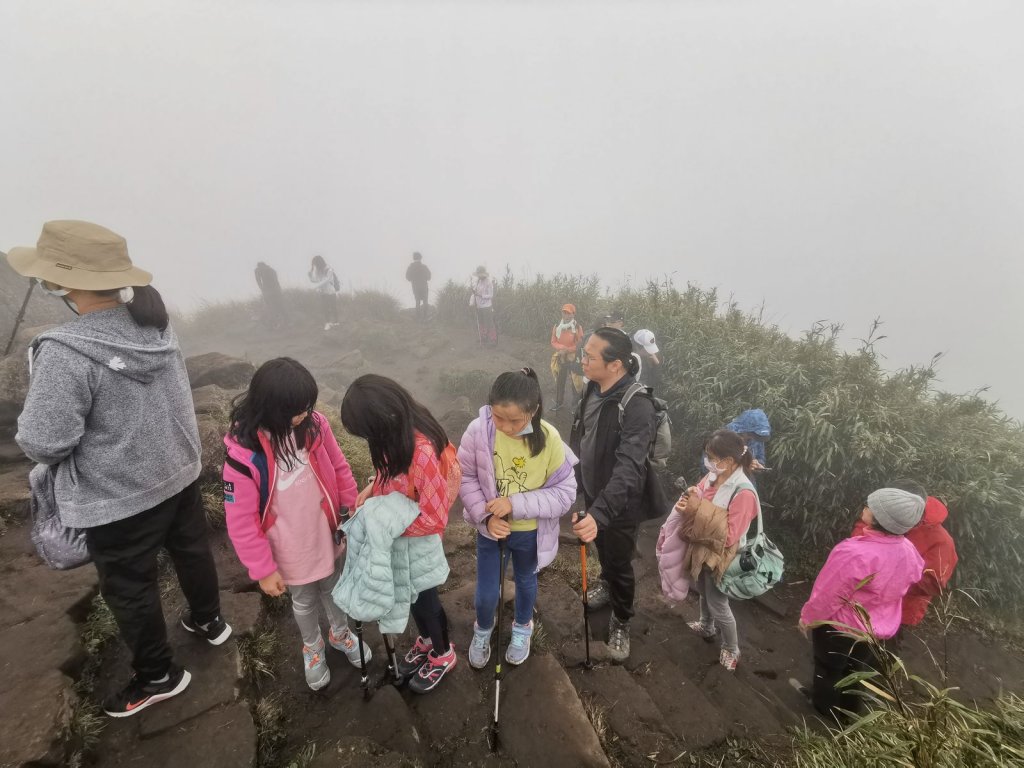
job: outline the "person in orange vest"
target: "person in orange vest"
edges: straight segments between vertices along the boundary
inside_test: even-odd
[[[577,346],[582,342],[583,330],[576,320],[576,306],[567,302],[562,308],[562,317],[560,322],[555,324],[552,329],[550,342],[554,352],[551,359],[551,370],[555,383],[555,401],[549,410],[553,412],[564,406],[564,393],[567,378],[571,380],[574,402],[582,388],[579,376],[570,370],[576,355]]]

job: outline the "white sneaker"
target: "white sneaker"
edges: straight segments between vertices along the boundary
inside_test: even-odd
[[[329,631],[328,639],[331,647],[344,653],[351,664],[356,667],[360,667],[360,656],[356,636],[348,627],[346,627],[336,634],[333,628]],[[364,662],[368,664],[372,657],[372,652],[368,645],[363,641],[363,652]]]

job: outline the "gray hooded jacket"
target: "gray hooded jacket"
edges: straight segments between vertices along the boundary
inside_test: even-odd
[[[31,460],[56,467],[55,500],[65,526],[89,528],[127,518],[150,509],[183,490],[198,478],[201,468],[201,449],[189,382],[176,336],[169,327],[165,331],[137,325],[124,306],[90,313],[35,338],[30,348],[30,384],[23,411],[18,420],[17,443]]]

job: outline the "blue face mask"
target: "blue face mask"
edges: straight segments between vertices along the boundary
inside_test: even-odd
[[[526,423],[526,425],[521,431],[516,434],[517,437],[526,436],[532,434],[534,431],[532,421]]]

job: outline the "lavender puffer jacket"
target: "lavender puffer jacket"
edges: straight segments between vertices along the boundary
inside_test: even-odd
[[[681,519],[679,512],[674,507],[661,528],[656,546],[656,552],[663,594],[672,602],[681,602],[685,600],[691,585],[683,565],[689,545],[678,536]]]
[[[488,406],[482,406],[479,417],[470,422],[457,450],[462,472],[460,495],[464,506],[463,518],[484,536],[493,539],[484,522],[488,515],[485,504],[498,496],[493,457],[496,429]],[[565,445],[565,461],[548,479],[543,488],[511,495],[513,520],[537,518],[538,571],[554,559],[558,548],[559,518],[568,512],[576,497],[576,480],[573,468],[579,462],[571,450]],[[553,426],[543,422],[549,436],[561,439]]]

